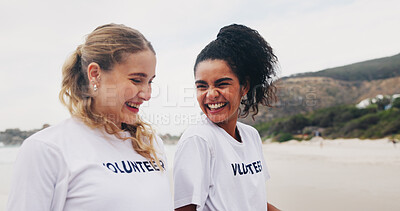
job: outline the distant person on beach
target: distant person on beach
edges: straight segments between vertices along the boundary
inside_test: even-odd
[[[394,136],[389,139],[390,141],[391,142],[392,142],[394,147],[396,148],[396,145],[398,142],[395,138]]]
[[[167,164],[162,141],[153,132],[150,125],[140,120],[138,113],[141,104],[151,98],[151,83],[155,76],[156,58],[154,48],[139,31],[123,25],[108,24],[96,28],[65,62],[62,72],[62,87],[60,93],[60,100],[69,110],[72,117],[55,126],[47,128],[28,138],[21,147],[15,166],[15,170],[7,207],[7,211],[41,211],[112,210],[121,211],[144,210],[173,210],[172,198],[166,164]]]
[[[277,59],[270,46],[260,35],[257,31],[242,25],[233,24],[222,28],[218,34],[216,39],[210,43],[201,51],[196,60],[194,68],[195,83],[197,91],[197,99],[200,106],[205,115],[204,121],[187,129],[179,140],[174,161],[174,197],[176,211],[213,210],[246,211],[279,210],[267,202],[266,191],[266,181],[270,178],[263,155],[261,139],[256,129],[237,121],[239,116],[246,117],[251,111],[253,118],[258,112],[258,105],[270,106],[275,100],[275,88],[272,84],[272,77],[276,75],[276,68]]]

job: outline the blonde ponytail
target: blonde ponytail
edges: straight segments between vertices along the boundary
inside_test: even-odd
[[[88,83],[84,74],[81,67],[81,46],[79,46],[75,51],[65,62],[62,69],[62,88],[59,94],[60,101],[67,106],[71,114],[78,108],[74,107],[81,101],[88,92],[87,87]]]

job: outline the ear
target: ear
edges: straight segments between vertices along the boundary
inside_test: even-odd
[[[99,65],[97,63],[93,62],[89,64],[87,69],[87,73],[88,81],[93,81],[94,79],[98,80],[96,79],[100,78],[101,73],[101,69]]]
[[[248,92],[250,88],[250,84],[249,80],[246,80],[245,84],[243,85],[241,85],[241,93],[242,97],[246,95]]]

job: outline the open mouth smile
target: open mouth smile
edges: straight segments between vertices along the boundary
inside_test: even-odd
[[[137,112],[139,111],[139,108],[140,104],[131,102],[126,102],[125,104],[130,111]]]
[[[206,107],[212,111],[216,111],[221,109],[227,105],[229,103],[208,103],[210,104],[206,104]]]

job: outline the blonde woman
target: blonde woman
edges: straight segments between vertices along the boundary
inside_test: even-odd
[[[152,81],[155,76],[156,58],[154,48],[139,31],[122,25],[108,24],[97,28],[87,36],[85,43],[79,46],[64,64],[62,86],[60,93],[61,102],[69,109],[72,117],[56,125],[41,131],[28,138],[23,144],[15,164],[15,171],[7,209],[11,211],[18,210],[42,211],[53,210],[83,210],[87,211],[110,210],[126,211],[139,210],[172,210],[172,201],[164,151],[161,139],[152,132],[150,126],[140,120],[138,114],[141,104],[150,99]]]

